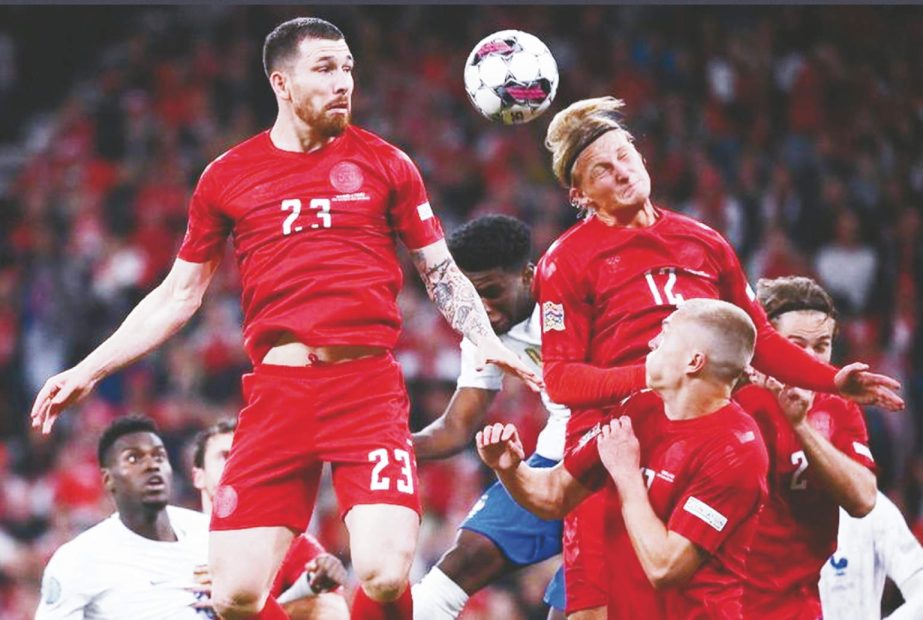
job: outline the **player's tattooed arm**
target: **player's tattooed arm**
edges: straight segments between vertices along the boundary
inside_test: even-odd
[[[429,247],[411,252],[412,259],[422,278],[430,298],[456,331],[461,333],[475,343],[493,335],[489,319],[475,288],[470,281],[461,271],[446,249],[444,257],[436,252],[426,252]]]
[[[492,328],[486,311],[474,286],[455,263],[443,239],[410,253],[415,265],[423,280],[429,296],[451,326],[476,345],[479,369],[489,362],[505,370],[520,377],[533,391],[538,391],[544,387],[542,380],[514,353],[502,344]]]

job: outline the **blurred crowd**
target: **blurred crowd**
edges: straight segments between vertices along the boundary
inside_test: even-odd
[[[473,216],[495,211],[521,217],[533,226],[536,258],[577,216],[552,178],[542,136],[552,114],[577,98],[613,94],[627,101],[626,119],[652,174],[655,203],[691,214],[723,232],[736,247],[751,279],[797,273],[815,276],[835,297],[842,315],[835,361],[860,360],[903,381],[908,408],[898,414],[866,409],[880,484],[923,535],[923,467],[919,435],[923,413],[923,70],[917,45],[923,38],[923,13],[919,7],[547,7],[430,6],[317,8],[315,13],[341,26],[357,60],[354,121],[407,150],[423,172],[432,203],[449,231]],[[159,421],[177,473],[176,503],[198,508],[188,477],[188,441],[197,429],[240,408],[239,377],[248,367],[241,345],[238,273],[230,250],[196,319],[157,352],[101,383],[87,403],[64,415],[49,438],[28,431],[30,401],[47,377],[79,360],[111,332],[137,301],[166,274],[184,231],[186,202],[204,165],[229,147],[272,124],[275,105],[259,60],[263,37],[279,22],[300,13],[298,8],[212,6],[129,8],[93,13],[105,35],[63,63],[74,72],[47,74],[56,57],[69,55],[67,39],[45,39],[41,49],[19,29],[0,33],[0,103],[5,131],[25,162],[0,187],[0,615],[13,620],[33,615],[43,564],[57,546],[113,510],[101,487],[94,448],[101,429],[117,415],[143,411]],[[462,67],[472,44],[490,32],[506,28],[525,29],[546,41],[556,58],[562,79],[556,101],[547,115],[524,127],[494,126],[474,112],[463,90]],[[458,367],[458,339],[428,300],[408,261],[402,303],[405,330],[397,352],[410,386],[414,429],[439,416],[450,399]],[[491,478],[471,450],[453,459],[420,467],[426,515],[414,574],[419,578],[451,543],[456,526]],[[541,595],[554,563],[528,570],[474,597],[465,618],[544,618]],[[540,402],[519,383],[511,379],[491,414],[518,424],[531,444],[545,420]],[[332,551],[349,559],[330,488],[322,492],[311,528]],[[82,7],[55,7],[40,14],[53,25],[80,23]],[[54,81],[55,91],[30,106],[32,82]],[[32,7],[6,8],[7,16],[27,23]]]

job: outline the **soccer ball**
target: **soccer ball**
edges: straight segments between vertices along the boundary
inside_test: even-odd
[[[489,35],[476,44],[467,59],[464,74],[465,88],[472,103],[481,114],[489,119],[509,125],[525,123],[536,118],[549,107],[556,93],[559,77],[556,62],[545,44],[538,38],[528,33],[516,30],[504,30]]]

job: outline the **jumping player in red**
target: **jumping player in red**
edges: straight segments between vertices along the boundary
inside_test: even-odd
[[[407,577],[416,546],[420,510],[415,462],[407,423],[409,404],[400,369],[391,352],[401,326],[396,298],[402,283],[397,238],[408,248],[432,299],[453,327],[475,344],[478,358],[514,372],[538,390],[542,383],[495,335],[476,291],[452,260],[416,167],[403,152],[373,134],[350,125],[354,59],[341,31],[326,20],[300,17],[281,24],[267,36],[263,50],[264,67],[279,108],[274,126],[222,154],[205,169],[190,202],[188,230],[170,274],[128,316],[116,332],[78,365],[46,381],[33,406],[32,422],[47,432],[58,413],[85,396],[100,379],[148,353],[183,326],[199,306],[220,259],[228,235],[232,236],[241,275],[245,347],[255,369],[243,379],[245,406],[213,509],[209,550],[215,607],[224,618],[284,618],[284,611],[268,596],[273,577],[296,532],[306,530],[324,461],[331,463],[333,483],[350,539],[352,564],[361,583],[353,604],[353,620],[412,616]]]
[[[566,454],[563,463],[549,469],[533,468],[522,462],[523,451],[513,426],[491,425],[478,435],[478,450],[519,504],[547,518],[558,518],[597,489],[604,488],[606,515],[603,576],[607,581],[607,619],[740,619],[746,556],[756,527],[756,516],[765,497],[768,458],[755,421],[731,400],[731,389],[752,357],[756,331],[747,314],[731,304],[717,300],[695,299],[684,304],[665,320],[646,360],[647,382],[653,391],[644,390],[628,398]]]
[[[340,560],[326,551],[319,541],[309,533],[305,532],[295,537],[276,575],[269,595],[278,601],[292,620],[349,620],[349,610],[341,588],[347,579],[347,572]],[[198,433],[193,441],[192,472],[193,486],[200,491],[203,512],[209,516],[212,512],[214,499],[230,451],[237,421],[230,419],[224,419]],[[197,579],[205,586],[211,586],[211,577],[206,564],[197,571]]]
[[[748,578],[743,605],[746,617],[815,620],[822,617],[818,583],[821,568],[836,548],[840,506],[853,517],[863,517],[874,508],[878,491],[863,413],[856,404],[834,395],[817,393],[781,385],[776,381],[757,375],[756,382],[766,387],[748,386],[735,393],[735,399],[755,418],[766,441],[770,457],[769,498],[759,518],[757,533],[747,562]],[[757,287],[758,298],[778,332],[823,362],[830,362],[837,315],[830,296],[813,280],[803,277],[786,277],[773,280],[760,280]]]
[[[568,191],[572,203],[590,214],[556,240],[537,266],[535,285],[543,323],[543,371],[549,397],[572,410],[566,444],[571,446],[603,417],[607,408],[635,389],[643,388],[643,368],[639,365],[662,320],[684,301],[694,298],[722,299],[743,308],[753,320],[758,334],[753,366],[784,383],[822,392],[835,392],[859,402],[875,402],[892,409],[904,406],[895,392],[900,384],[889,378],[867,372],[865,364],[851,364],[839,370],[810,355],[775,332],[760,307],[731,246],[719,233],[688,217],[654,206],[651,197],[651,180],[632,137],[621,125],[622,101],[609,97],[578,101],[556,115],[549,126],[546,139],[556,177]],[[589,499],[565,519],[565,577],[568,613],[584,617],[602,617],[606,599],[601,542],[603,528],[601,499]]]

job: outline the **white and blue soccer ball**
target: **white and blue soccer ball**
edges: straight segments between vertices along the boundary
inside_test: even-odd
[[[476,44],[469,55],[465,65],[464,80],[466,91],[475,108],[486,118],[509,125],[529,122],[539,116],[550,106],[556,93],[559,79],[558,69],[553,56],[545,44],[535,36],[519,30],[502,30],[489,35]]]

